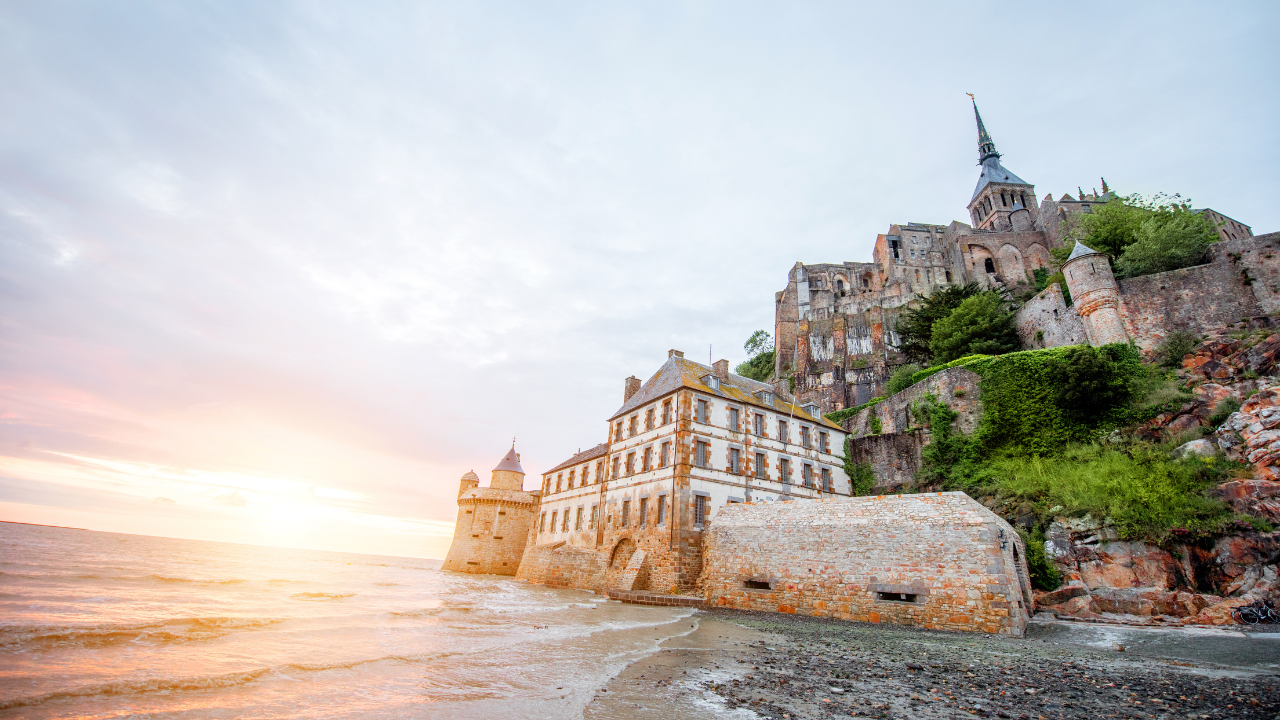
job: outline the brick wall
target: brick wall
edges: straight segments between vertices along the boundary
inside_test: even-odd
[[[441,570],[504,575],[514,575],[520,565],[528,539],[536,504],[530,493],[486,488],[476,488],[467,491],[459,499],[459,510],[452,543]]]
[[[706,532],[702,585],[706,602],[717,606],[919,626],[935,629],[973,631],[1022,636],[1029,617],[1031,594],[1020,538],[1006,522],[961,492],[889,496],[803,502],[737,505],[725,509]],[[915,596],[912,601],[893,599],[899,592]]]
[[[599,554],[594,549],[572,546],[562,541],[555,543],[529,546],[526,550],[515,577],[534,583],[555,587],[576,588],[594,590],[604,590],[604,568]]]

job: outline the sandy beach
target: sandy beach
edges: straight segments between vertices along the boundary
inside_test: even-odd
[[[588,720],[624,718],[777,718],[781,720],[838,717],[915,718],[995,717],[1013,718],[1273,718],[1280,714],[1280,633],[1246,633],[1235,630],[1133,628],[1036,620],[1025,639],[834,621],[799,616],[714,610],[698,612],[694,631],[665,641],[659,652],[631,665],[602,689],[584,711]]]

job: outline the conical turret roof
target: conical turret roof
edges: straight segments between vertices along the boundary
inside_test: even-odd
[[[1068,261],[1072,260],[1085,255],[1094,254],[1098,254],[1096,251],[1084,245],[1078,240],[1069,256]]]
[[[514,450],[514,444],[507,454],[503,458],[499,465],[494,468],[494,471],[508,471],[525,474],[520,464],[519,454]]]

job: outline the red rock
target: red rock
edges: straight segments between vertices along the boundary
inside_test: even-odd
[[[1178,434],[1201,426],[1201,419],[1193,414],[1179,415],[1177,418],[1167,424],[1166,427],[1170,434]]]
[[[1091,589],[1102,588],[1123,588],[1146,587],[1165,590],[1178,586],[1180,570],[1178,563],[1168,552],[1141,542],[1105,542],[1095,550],[1082,552],[1079,561],[1079,571],[1084,584]]]
[[[1254,498],[1265,498],[1280,495],[1280,482],[1264,479],[1243,479],[1226,482],[1213,489],[1212,494],[1228,502],[1239,499]]]
[[[1205,416],[1209,416],[1221,401],[1234,397],[1231,390],[1221,385],[1214,383],[1206,383],[1193,388],[1193,393],[1197,400],[1202,403],[1206,411]]]
[[[1081,585],[1066,585],[1055,590],[1046,592],[1040,591],[1035,591],[1035,600],[1038,605],[1059,605],[1073,598],[1088,595],[1088,589]]]

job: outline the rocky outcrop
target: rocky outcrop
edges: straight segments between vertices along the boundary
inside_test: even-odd
[[[1209,548],[1181,544],[1171,551],[1141,542],[1120,540],[1114,528],[1088,517],[1072,519],[1060,518],[1051,524],[1045,550],[1063,572],[1065,584],[1052,592],[1036,592],[1037,608],[1063,617],[1129,624],[1192,624],[1217,625],[1234,623],[1231,609],[1265,597],[1280,599],[1280,584],[1276,565],[1280,560],[1280,533],[1249,533],[1220,539]]]

